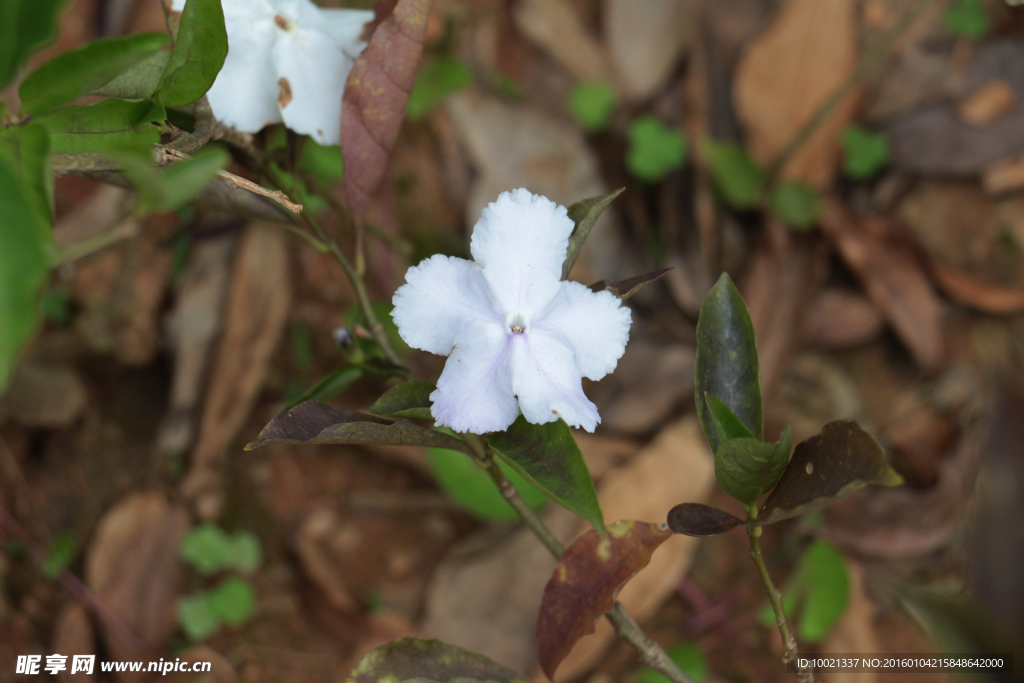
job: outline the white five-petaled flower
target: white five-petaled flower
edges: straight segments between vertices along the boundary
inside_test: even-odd
[[[600,420],[596,406],[582,392],[581,377],[597,380],[613,371],[627,344],[631,319],[630,310],[608,291],[594,292],[580,283],[559,280],[574,224],[564,208],[545,198],[521,189],[504,193],[484,210],[472,233],[471,252],[475,261],[436,255],[409,269],[406,283],[395,292],[393,316],[402,337],[410,346],[449,357],[431,398],[434,422],[460,432],[484,433],[504,430],[515,421],[520,411],[529,422],[541,424],[559,419],[592,432]]]
[[[207,95],[214,115],[218,121],[243,132],[256,133],[267,125],[283,121],[286,126],[297,133],[309,135],[322,145],[339,145],[342,92],[355,60],[366,46],[359,39],[365,24],[373,18],[373,11],[364,10],[321,9],[308,0],[222,0],[229,50],[223,66]],[[173,9],[182,12],[185,0],[174,0]]]

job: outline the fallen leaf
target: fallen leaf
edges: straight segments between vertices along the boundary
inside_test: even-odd
[[[51,651],[69,655],[69,663],[74,654],[88,655],[96,653],[96,641],[94,631],[86,609],[78,603],[71,603],[64,607],[57,616],[51,643]],[[58,673],[58,680],[62,683],[71,683],[77,679],[71,678],[70,665],[67,669]]]
[[[603,0],[602,15],[608,53],[625,95],[632,100],[643,100],[654,94],[668,79],[681,55],[695,38],[700,4],[692,0],[646,0],[641,4],[626,0]]]
[[[833,288],[821,291],[810,303],[804,315],[800,335],[801,339],[810,345],[826,349],[844,349],[863,345],[877,338],[883,331],[884,321],[881,315],[868,299],[852,291]]]
[[[513,16],[519,29],[531,40],[548,52],[578,80],[612,82],[612,71],[602,47],[583,25],[574,7],[565,0],[524,0],[513,5]]]
[[[345,172],[344,181],[349,209],[357,220],[361,220],[372,195],[384,177],[388,159],[404,118],[406,103],[414,83],[426,33],[429,0],[399,0],[390,16],[381,22],[374,31],[366,48],[355,61],[346,85],[342,102],[341,142]]]
[[[896,241],[886,231],[884,225],[872,219],[857,219],[835,200],[829,200],[822,216],[822,226],[847,265],[861,281],[869,297],[899,337],[909,348],[919,365],[927,371],[935,371],[943,362],[942,306],[915,257],[904,244]]]
[[[541,667],[551,680],[559,665],[580,638],[594,632],[596,622],[603,614],[612,610],[621,586],[647,565],[653,553],[672,534],[662,525],[626,520],[608,526],[605,538],[592,529],[572,543],[558,562],[546,588],[538,617],[536,637]]]
[[[772,25],[747,50],[736,70],[734,93],[738,114],[746,129],[750,152],[759,163],[766,166],[772,163],[825,101],[852,72],[857,58],[856,3],[851,0],[836,0],[825,3],[814,0],[790,0],[781,7]],[[803,181],[818,189],[827,189],[837,174],[840,157],[839,135],[853,117],[858,94],[854,90],[842,100],[789,162],[783,172],[783,178]]]
[[[957,107],[957,112],[961,120],[973,126],[980,127],[988,125],[1008,112],[1014,105],[1016,98],[1013,88],[1003,80],[994,80],[980,87],[959,103]]]
[[[993,163],[983,170],[982,183],[985,192],[991,195],[998,195],[1014,191],[1024,186],[1024,155],[1019,154]]]
[[[439,641],[405,638],[380,647],[364,656],[348,676],[353,683],[378,683],[385,680],[400,683],[425,679],[439,683],[467,682],[526,683],[523,676],[480,655]]]
[[[271,355],[283,331],[291,298],[286,245],[284,231],[272,224],[254,223],[249,227],[238,246],[226,309],[227,317],[207,395],[198,439],[192,454],[191,469],[181,488],[185,495],[197,503],[203,518],[215,517],[219,508],[220,466],[226,450],[251,411],[267,371]]]
[[[15,366],[10,383],[5,393],[0,396],[0,416],[16,421],[27,427],[38,428],[59,428],[69,426],[75,422],[85,409],[87,402],[86,387],[77,372],[71,368],[30,356],[25,358]]]

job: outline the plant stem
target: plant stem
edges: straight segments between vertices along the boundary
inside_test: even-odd
[[[759,540],[762,534],[762,527],[748,525],[747,529],[750,542],[750,555],[757,569],[766,588],[776,619],[776,623],[782,638],[785,649],[784,659],[785,663],[795,665],[798,658],[797,644],[786,618],[781,593],[775,586],[765,564],[761,550]],[[803,683],[814,683],[813,670],[797,667],[796,677]],[[757,519],[757,504],[747,507],[748,521],[752,523]]]
[[[499,467],[486,443],[478,435],[466,434],[464,439],[474,452],[476,463],[486,471],[501,493],[525,523],[556,559],[562,558],[566,549],[540,518],[524,501],[513,483],[509,481]],[[637,651],[643,663],[663,674],[675,683],[696,683],[693,679],[683,672],[668,656],[663,649],[647,635],[620,603],[616,602],[614,608],[605,615],[619,636],[631,644]]]

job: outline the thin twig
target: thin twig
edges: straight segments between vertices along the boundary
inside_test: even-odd
[[[265,188],[251,181],[226,171],[220,170],[216,176],[222,181],[232,187],[248,191],[258,195],[266,197],[275,201],[296,214],[301,214],[304,208],[301,204],[293,203],[284,192]],[[171,148],[159,148],[156,155],[157,164],[161,166],[178,161],[186,160],[191,158],[188,154]]]
[[[523,500],[514,484],[507,479],[494,459],[489,447],[478,435],[466,434],[464,439],[474,452],[474,460],[486,471],[501,493],[528,527],[557,560],[566,552],[564,547],[540,518]],[[660,672],[675,683],[696,683],[693,679],[683,672],[656,642],[649,638],[621,604],[616,602],[614,608],[605,615],[619,636],[631,644],[637,651],[644,664]]]

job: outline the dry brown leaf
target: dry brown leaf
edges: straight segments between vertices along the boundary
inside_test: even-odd
[[[83,606],[77,603],[71,603],[64,607],[56,619],[51,645],[52,652],[67,655],[69,664],[73,655],[90,655],[96,653],[96,642],[93,628],[86,610]],[[58,680],[62,683],[73,683],[78,677],[72,678],[69,665],[67,669],[58,673]]]
[[[713,458],[695,414],[689,415],[663,429],[654,440],[625,465],[609,472],[599,485],[598,496],[606,520],[640,519],[663,522],[672,506],[684,502],[709,503],[715,482]],[[636,620],[641,622],[651,617],[689,569],[699,539],[674,535],[654,554],[649,565],[630,580],[618,595],[618,599]],[[556,680],[561,681],[576,678],[597,663],[616,635],[607,620],[600,620],[595,633],[580,640],[559,667]],[[589,528],[580,526],[576,535],[583,533]]]
[[[851,214],[835,200],[828,200],[822,216],[822,226],[847,265],[861,281],[869,297],[899,337],[909,348],[919,365],[927,371],[936,371],[943,361],[942,305],[927,279],[918,261],[905,245],[890,239],[882,225],[868,219],[861,220]]]
[[[329,508],[320,508],[309,514],[303,522],[296,541],[296,551],[303,568],[315,584],[323,591],[332,607],[345,613],[358,613],[359,605],[349,593],[344,578],[338,571],[338,566],[330,556],[332,548],[342,542],[345,534],[337,514]]]
[[[979,127],[988,125],[1008,112],[1014,105],[1016,98],[1013,88],[1003,80],[994,80],[980,87],[958,104],[957,109],[958,116],[968,124]]]
[[[734,92],[738,113],[746,129],[750,152],[758,162],[767,166],[782,152],[801,128],[854,69],[857,57],[856,4],[854,0],[791,0],[783,4],[770,28],[748,49],[737,69]],[[858,93],[852,91],[833,111],[789,162],[783,174],[787,178],[804,181],[820,189],[829,188],[836,174],[840,157],[839,135],[853,117]]]
[[[70,426],[85,409],[87,400],[86,387],[76,371],[71,368],[53,364],[31,356],[24,359],[15,366],[8,389],[0,398],[0,418],[10,418],[27,427],[44,428],[57,428]]]
[[[878,337],[884,327],[884,319],[868,299],[854,292],[838,289],[826,289],[817,295],[811,302],[804,316],[800,337],[809,345],[826,349],[843,349],[863,345]]]
[[[129,190],[111,185],[100,185],[89,199],[81,203],[55,223],[53,233],[58,248],[64,249],[104,233],[114,228],[128,213],[127,201],[130,195]],[[133,220],[128,223],[137,232],[138,224]]]
[[[581,22],[576,10],[565,0],[523,0],[513,5],[513,14],[518,27],[527,37],[547,51],[577,79],[584,81],[597,81],[612,82],[612,73],[602,46],[588,32]]]
[[[631,0],[603,0],[602,13],[609,56],[617,74],[626,97],[637,100],[648,98],[666,82],[682,53],[693,39],[700,4],[692,0],[645,0],[641,4]]]
[[[1024,155],[1016,155],[992,164],[983,170],[982,185],[986,192],[991,195],[997,195],[1013,191],[1024,187]]]
[[[820,646],[820,652],[837,653],[875,653],[883,651],[876,635],[873,623],[877,607],[866,594],[864,584],[864,569],[860,563],[847,559],[846,563],[850,576],[850,601],[848,607]],[[874,683],[879,678],[875,672],[856,673],[842,672],[822,672],[821,679],[823,683]]]
[[[226,311],[227,317],[206,399],[199,437],[193,453],[190,473],[181,488],[195,503],[203,518],[215,517],[220,508],[219,469],[226,450],[251,411],[267,371],[271,355],[284,329],[291,297],[288,270],[288,257],[284,231],[272,224],[254,223],[248,228],[239,245],[232,276]]]
[[[188,515],[183,508],[171,506],[160,492],[144,492],[130,495],[107,513],[98,526],[85,560],[87,583],[107,609],[118,616],[152,649],[161,648],[178,627],[175,606],[179,589],[182,567],[178,558],[181,541],[189,525]],[[104,635],[112,659],[133,660],[142,658],[143,653],[137,652],[115,634],[108,631]],[[119,677],[122,681],[137,680],[137,675],[126,674]]]

